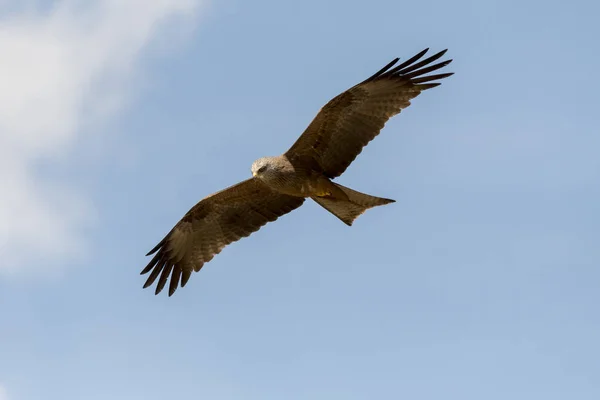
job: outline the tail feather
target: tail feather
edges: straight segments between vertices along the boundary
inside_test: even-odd
[[[318,197],[311,197],[314,201],[333,214],[350,227],[356,218],[365,212],[367,209],[395,202],[395,200],[377,197],[362,193],[356,191],[338,184],[332,183],[338,188],[342,190],[347,198],[341,198],[332,196]]]

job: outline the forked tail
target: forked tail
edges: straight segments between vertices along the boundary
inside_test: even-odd
[[[333,182],[331,183],[341,190],[346,196],[337,195],[322,197],[311,197],[314,201],[333,214],[350,227],[355,219],[367,210],[367,209],[395,202],[395,200],[377,197],[361,193]]]

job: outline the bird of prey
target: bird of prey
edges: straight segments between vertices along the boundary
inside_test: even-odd
[[[301,206],[306,198],[310,198],[348,225],[369,208],[394,202],[394,200],[364,194],[333,182],[334,178],[340,176],[370,141],[376,137],[389,119],[410,105],[410,101],[423,91],[440,85],[439,80],[448,77],[453,73],[426,75],[447,66],[452,59],[432,64],[444,55],[446,50],[421,60],[429,49],[425,49],[397,66],[398,57],[373,75],[335,97],[324,106],[289,150],[280,156],[259,158],[251,166],[252,177],[203,199],[189,210],[173,228],[146,256],[156,253],[140,274],[150,273],[144,285],[145,289],[158,279],[155,294],[161,293],[170,277],[168,295],[173,295],[179,285],[185,287],[193,272],[198,271],[227,245],[251,234],[265,225]]]

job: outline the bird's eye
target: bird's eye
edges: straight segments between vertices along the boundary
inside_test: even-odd
[[[268,166],[264,165],[260,167],[257,172],[260,173],[264,172],[267,168],[267,167]]]

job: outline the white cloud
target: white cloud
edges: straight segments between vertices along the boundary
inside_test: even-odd
[[[28,264],[38,266],[30,260],[62,260],[76,255],[82,250],[81,230],[90,222],[91,207],[81,194],[59,182],[46,182],[36,176],[35,165],[39,162],[56,162],[67,157],[85,127],[104,120],[122,107],[128,99],[127,84],[141,67],[137,63],[143,50],[151,41],[155,41],[160,30],[194,16],[205,0],[98,0],[83,2],[76,0],[55,1],[51,9],[38,7],[32,1],[6,0],[0,4],[0,274],[28,270]]]
[[[0,383],[0,400],[8,400],[8,396],[7,392],[4,387]]]

